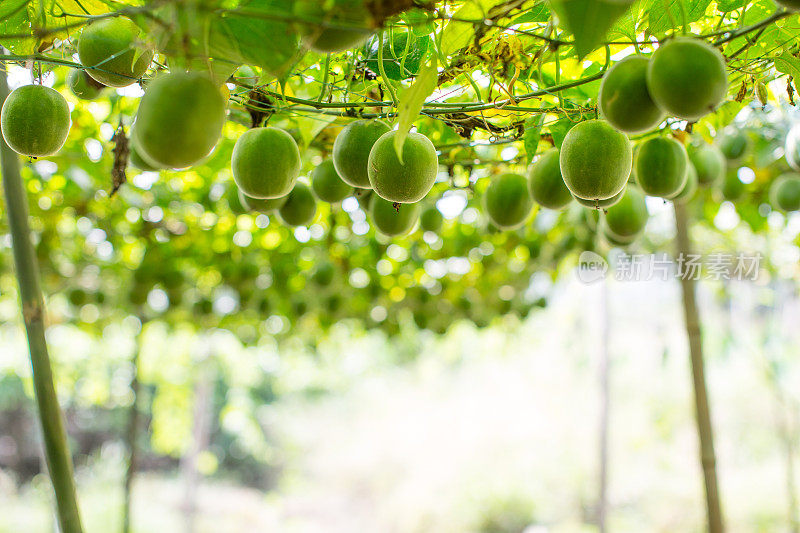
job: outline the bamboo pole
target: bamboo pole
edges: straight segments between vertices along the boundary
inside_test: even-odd
[[[599,374],[600,397],[599,446],[599,483],[597,519],[599,533],[605,533],[607,529],[608,490],[609,424],[610,376],[610,333],[611,323],[609,299],[609,279],[604,279],[602,283],[601,304],[602,322],[600,363]]]
[[[28,341],[35,393],[43,437],[47,466],[55,494],[59,524],[62,533],[81,533],[82,529],[76,494],[72,461],[66,438],[65,424],[56,394],[45,336],[45,308],[39,282],[39,269],[31,240],[28,219],[27,197],[20,174],[19,156],[0,137],[0,164],[17,276],[19,284],[22,314]],[[0,100],[4,101],[9,92],[5,68],[0,70]]]
[[[125,474],[124,483],[123,516],[122,529],[123,533],[129,533],[131,529],[131,509],[133,482],[138,465],[138,449],[137,445],[139,421],[138,397],[139,393],[139,353],[141,349],[141,342],[145,321],[141,320],[142,328],[138,334],[134,353],[131,361],[132,369],[132,374],[129,386],[133,397],[128,416],[128,423],[126,431],[126,438],[128,450],[128,462]]]
[[[691,276],[681,275],[680,280],[682,291],[685,323],[688,339],[695,400],[695,411],[700,448],[700,456],[705,485],[708,526],[709,533],[723,533],[724,524],[718,489],[715,454],[713,442],[713,435],[704,369],[699,311],[697,306],[695,281]],[[687,257],[692,253],[688,232],[688,219],[685,206],[679,203],[674,203],[676,226],[676,251],[679,257]]]

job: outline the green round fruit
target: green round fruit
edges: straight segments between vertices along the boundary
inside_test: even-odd
[[[261,213],[270,214],[280,209],[288,200],[288,195],[283,197],[272,199],[260,199],[249,197],[240,190],[238,192],[238,198],[241,205],[245,210],[261,212]]]
[[[290,134],[283,130],[272,127],[252,128],[241,135],[234,146],[231,163],[234,180],[239,188],[249,197],[267,199],[279,198],[287,195],[294,187],[302,165],[298,146]]]
[[[741,198],[745,191],[746,185],[738,178],[738,169],[733,169],[726,173],[721,188],[721,192],[724,199],[730,201],[735,201]]]
[[[423,210],[420,216],[420,227],[425,232],[429,232],[438,233],[441,229],[443,225],[444,219],[440,211],[434,206],[429,206]]]
[[[336,272],[334,265],[327,261],[320,264],[316,269],[312,275],[312,281],[319,286],[324,287],[330,286],[334,279]]]
[[[376,229],[381,233],[390,237],[404,235],[410,232],[419,217],[421,207],[419,203],[409,204],[396,204],[386,200],[375,194],[372,194],[369,207],[371,219]]]
[[[568,131],[561,146],[560,157],[561,173],[565,183],[574,196],[589,200],[603,200],[613,197],[623,189],[629,178],[632,166],[632,146],[627,136],[611,127],[607,122],[595,119],[581,122]]]
[[[137,147],[139,155],[154,165],[172,168],[183,168],[191,166],[209,154],[219,139],[226,119],[225,101],[214,83],[204,74],[178,72],[159,76],[150,83],[140,103],[136,119],[136,126],[133,130],[132,141]]]
[[[624,194],[627,187],[623,187],[623,189],[618,193],[610,198],[602,200],[588,200],[573,195],[573,198],[581,205],[595,210],[606,209],[620,201]]]
[[[232,213],[237,216],[245,213],[248,211],[249,207],[242,204],[242,194],[233,182],[226,189],[224,197],[227,204]]]
[[[325,160],[313,170],[310,177],[312,188],[314,192],[320,200],[330,203],[336,203],[340,202],[353,194],[353,187],[347,184],[339,177],[332,160]]]
[[[721,103],[727,92],[728,85],[724,58],[719,51],[706,42],[694,38],[678,37],[659,47],[651,58],[647,73],[647,85],[651,96],[657,105],[669,114],[690,121],[695,121],[712,111]]]
[[[641,188],[647,195],[665,198],[671,198],[680,192],[686,180],[688,161],[686,150],[681,143],[671,137],[654,137],[639,144],[634,164],[636,180]]]
[[[719,141],[719,148],[727,160],[735,162],[741,160],[745,155],[749,147],[750,140],[748,136],[743,132],[739,130],[734,130],[733,132],[727,133],[722,136]]]
[[[519,174],[505,173],[491,178],[491,182],[484,193],[483,202],[487,214],[494,225],[501,229],[512,229],[522,225],[530,213],[533,205],[533,201],[529,194],[527,180]]]
[[[528,176],[528,188],[532,199],[544,207],[551,209],[560,209],[568,205],[572,200],[572,195],[562,179],[558,148],[552,148],[543,154],[531,167]]]
[[[100,96],[105,86],[101,84],[89,76],[85,71],[78,69],[72,69],[67,76],[67,84],[74,95],[83,100],[93,100]]]
[[[35,157],[47,156],[56,153],[63,145],[70,130],[70,112],[66,101],[63,96],[52,88],[40,85],[26,85],[16,89],[7,96],[0,112],[0,128],[7,144],[16,152],[24,156]]]
[[[647,87],[647,74],[649,59],[641,56],[629,56],[620,61],[610,68],[603,77],[598,98],[598,103],[601,114],[612,126],[621,131],[632,134],[647,132],[658,126],[665,119],[665,114],[653,101]]]
[[[315,0],[298,0],[294,6],[294,13],[303,20],[296,25],[303,36],[304,45],[320,53],[340,52],[363,44],[372,33],[371,26],[371,17],[363,0],[335,0],[326,3]]]
[[[344,127],[335,140],[332,151],[332,158],[337,172],[344,182],[354,187],[367,189],[371,187],[368,174],[368,161],[370,152],[374,144],[380,137],[392,129],[385,123],[378,120],[357,120]]]
[[[141,157],[135,145],[132,142],[129,147],[130,151],[129,156],[129,163],[140,170],[150,172],[155,172],[163,169],[163,167],[159,167],[150,163],[146,160]]]
[[[629,245],[635,241],[639,234],[636,235],[625,237],[615,234],[608,226],[605,222],[601,225],[602,229],[602,233],[607,242],[613,246],[625,247]]]
[[[316,201],[310,187],[304,183],[298,182],[291,191],[288,196],[285,203],[279,209],[278,214],[281,220],[286,224],[292,226],[307,226],[313,221],[317,210]]]
[[[647,209],[645,198],[645,194],[636,187],[632,186],[626,188],[625,193],[619,202],[607,209],[605,216],[605,223],[608,228],[613,234],[623,238],[635,237],[643,231],[649,216]]]
[[[790,167],[795,170],[800,171],[800,126],[795,126],[790,129],[785,140],[784,151],[786,160]]]
[[[780,210],[788,212],[800,210],[800,174],[796,173],[785,173],[777,178],[773,183],[770,189],[770,200],[773,206]]]
[[[690,161],[687,167],[687,178],[680,192],[671,199],[674,203],[685,203],[691,200],[699,187],[698,176],[694,166]]]
[[[691,147],[688,151],[689,160],[695,168],[700,186],[710,186],[716,184],[723,178],[726,167],[726,163],[725,158],[717,146],[704,143],[697,147]]]
[[[398,159],[394,141],[398,133],[397,131],[390,131],[381,136],[373,145],[368,160],[368,175],[371,188],[381,197],[391,202],[406,203],[415,203],[425,197],[434,184],[438,170],[438,157],[431,141],[424,135],[413,132],[409,132],[402,149],[402,162]]]
[[[78,53],[81,64],[85,66],[89,75],[102,84],[113,87],[124,87],[132,84],[142,77],[153,58],[153,51],[140,46],[140,28],[130,19],[122,17],[115,17],[95,21],[83,29],[78,42]]]

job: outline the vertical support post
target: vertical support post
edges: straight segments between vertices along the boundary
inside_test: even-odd
[[[695,400],[695,410],[700,449],[700,456],[705,485],[708,526],[709,533],[722,533],[724,529],[723,516],[719,498],[712,424],[705,377],[699,312],[696,300],[696,281],[689,276],[680,276],[685,323],[688,339]],[[688,233],[688,218],[685,205],[674,203],[676,223],[676,250],[679,256],[685,257],[691,254],[691,244]]]
[[[65,424],[55,391],[49,355],[45,338],[45,309],[39,281],[39,267],[31,240],[28,219],[27,197],[20,174],[19,158],[0,136],[0,166],[16,270],[20,293],[21,308],[28,341],[34,388],[43,437],[45,456],[55,496],[59,524],[62,533],[81,533],[82,529],[76,494],[72,461],[66,438]],[[0,69],[0,101],[4,102],[9,93],[5,67]]]

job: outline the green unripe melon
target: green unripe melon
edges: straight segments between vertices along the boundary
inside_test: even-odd
[[[353,194],[353,187],[347,184],[341,179],[336,171],[333,161],[329,159],[324,161],[313,170],[310,177],[312,188],[314,192],[320,200],[330,203],[338,203]]]
[[[745,191],[745,184],[738,178],[738,169],[733,169],[730,171],[725,173],[721,188],[722,197],[726,200],[735,201],[741,198]]]
[[[651,96],[657,105],[669,114],[693,122],[714,110],[723,100],[727,92],[728,85],[724,58],[719,51],[706,42],[694,38],[678,37],[659,47],[651,58],[647,73],[647,85]]]
[[[559,148],[552,148],[546,152],[531,166],[528,176],[528,188],[532,199],[544,207],[551,209],[560,209],[572,202],[572,195],[564,182],[561,173]]]
[[[750,139],[744,132],[737,130],[724,134],[719,141],[719,148],[728,161],[738,161],[744,157],[749,147]]]
[[[245,210],[261,212],[261,213],[270,214],[280,209],[288,200],[288,195],[283,197],[272,199],[260,199],[249,197],[240,190],[238,192],[238,198],[241,205]]]
[[[371,34],[371,17],[363,0],[335,0],[327,3],[316,0],[298,0],[294,6],[294,12],[301,20],[297,25],[306,46],[320,53],[338,52],[355,47],[363,43]]]
[[[74,95],[79,98],[85,100],[93,100],[101,95],[104,86],[86,74],[85,71],[78,69],[72,69],[67,76],[67,84]]]
[[[800,126],[794,126],[789,131],[786,137],[784,147],[785,158],[790,167],[795,170],[800,171]]]
[[[687,153],[682,144],[673,138],[667,137],[654,137],[639,144],[634,164],[636,180],[641,188],[647,195],[665,198],[671,198],[680,192],[686,180],[688,161]]]
[[[625,238],[635,237],[643,231],[649,216],[647,209],[645,198],[645,194],[637,187],[632,186],[626,188],[625,193],[619,202],[607,209],[605,216],[605,223],[610,231],[615,235]]]
[[[420,216],[420,227],[425,232],[429,232],[438,233],[441,229],[443,225],[444,219],[440,211],[434,206],[429,206],[423,210]]]
[[[135,144],[131,143],[129,146],[130,151],[129,156],[129,163],[140,170],[150,172],[155,172],[164,168],[153,164],[142,158],[137,149]]]
[[[31,157],[47,156],[56,153],[63,145],[70,130],[70,113],[66,100],[54,89],[40,85],[26,85],[16,89],[9,94],[3,103],[0,113],[0,128],[7,144],[17,153]]]
[[[691,200],[699,187],[698,176],[694,166],[690,161],[687,167],[687,178],[680,192],[671,199],[674,203],[685,203]]]
[[[796,173],[785,173],[777,178],[773,183],[770,189],[770,200],[773,206],[783,211],[796,211],[800,210],[800,174]]]
[[[375,193],[388,201],[402,203],[415,203],[425,197],[434,184],[438,170],[438,157],[431,141],[424,135],[413,132],[409,132],[402,149],[402,162],[398,159],[394,144],[397,131],[390,131],[381,136],[372,147],[368,160],[368,175],[370,184]]]
[[[226,119],[225,101],[214,83],[205,74],[177,72],[159,76],[150,83],[140,103],[136,118],[136,126],[133,130],[132,141],[136,144],[140,156],[153,164],[171,168],[186,168],[197,162],[209,154],[219,139]]]
[[[334,265],[327,261],[318,265],[312,276],[312,281],[316,284],[322,287],[327,287],[333,282],[336,272]]]
[[[419,217],[421,207],[419,203],[409,204],[396,204],[382,198],[376,194],[372,194],[371,197],[369,210],[371,219],[376,229],[381,233],[390,237],[404,235],[410,232]]]
[[[230,184],[226,189],[224,197],[227,204],[232,213],[237,216],[245,213],[248,211],[248,207],[242,204],[242,195],[238,188],[234,184]]]
[[[153,50],[145,49],[140,42],[140,28],[130,19],[122,17],[115,17],[95,21],[83,29],[78,42],[78,53],[81,64],[85,66],[89,75],[102,84],[113,87],[124,87],[132,84],[142,77],[153,58]]]
[[[283,130],[272,127],[252,128],[241,135],[234,146],[231,163],[233,176],[237,185],[247,196],[265,199],[279,198],[287,195],[294,187],[301,168],[300,152],[296,143],[290,134]]]
[[[647,132],[658,126],[665,119],[665,114],[653,101],[647,87],[647,71],[650,59],[640,56],[629,56],[620,61],[610,68],[605,74],[602,81],[598,98],[598,103],[601,114],[612,126],[621,131],[632,134]]]
[[[626,189],[624,186],[623,189],[618,193],[610,198],[602,200],[591,200],[583,199],[573,195],[573,198],[582,206],[597,210],[605,209],[615,204],[620,201],[624,194]]]
[[[635,241],[638,236],[638,234],[626,237],[615,234],[608,226],[604,221],[601,227],[603,236],[607,242],[613,246],[625,247],[629,245]]]
[[[354,187],[367,189],[371,187],[368,175],[368,161],[370,152],[375,142],[384,134],[390,131],[390,127],[386,123],[376,120],[357,120],[344,127],[335,140],[332,151],[332,158],[337,172],[344,182]]]
[[[505,173],[491,178],[491,182],[484,193],[483,202],[487,214],[494,225],[501,229],[512,229],[522,225],[530,213],[533,205],[533,201],[529,194],[527,180],[522,175],[511,173]]]
[[[723,178],[726,167],[726,163],[725,158],[717,146],[704,143],[697,147],[690,147],[688,151],[689,159],[696,170],[699,186],[710,186],[717,183]]]
[[[316,200],[310,187],[304,183],[298,182],[289,194],[284,204],[279,209],[278,214],[281,220],[286,224],[292,226],[308,226],[313,220],[317,212]]]
[[[580,123],[569,130],[565,137],[560,150],[560,166],[564,182],[573,195],[586,200],[603,200],[613,197],[623,189],[631,173],[632,161],[632,146],[626,135],[616,130],[603,120],[589,120]]]

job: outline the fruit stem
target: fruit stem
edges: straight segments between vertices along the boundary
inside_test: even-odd
[[[378,62],[379,72],[390,94],[393,107],[397,108],[397,99],[396,94],[390,80],[387,76],[385,71],[383,50],[384,44],[384,31],[379,32],[378,55]]]
[[[82,529],[75,488],[72,460],[67,443],[63,416],[57,399],[45,336],[45,309],[39,282],[39,267],[31,240],[28,219],[27,197],[20,174],[19,158],[0,137],[0,163],[17,277],[19,284],[21,308],[28,341],[34,388],[44,442],[46,462],[55,494],[59,522],[61,533],[81,533]],[[4,101],[9,92],[5,69],[0,72],[0,101]]]
[[[700,457],[705,483],[708,526],[709,533],[722,533],[724,529],[723,519],[718,490],[713,434],[707,390],[705,378],[699,313],[696,298],[696,285],[692,275],[684,272],[679,274],[683,298],[685,325],[688,337],[695,401],[695,412],[700,448]],[[688,233],[688,218],[685,205],[673,202],[675,212],[676,226],[676,251],[679,257],[691,257],[691,244]]]

